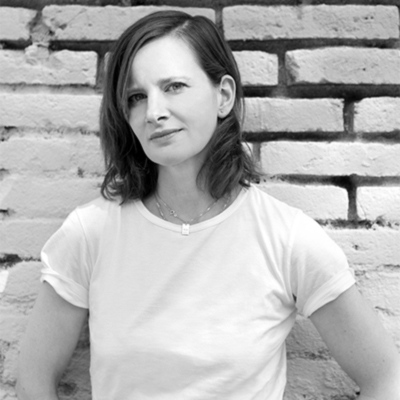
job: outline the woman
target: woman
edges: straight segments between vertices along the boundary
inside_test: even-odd
[[[76,345],[80,331],[90,310],[91,370],[93,400],[127,399],[183,399],[282,400],[286,379],[285,339],[293,326],[297,310],[310,317],[336,359],[361,388],[360,399],[399,399],[400,362],[394,345],[363,301],[354,286],[354,278],[340,249],[331,241],[317,224],[302,213],[271,198],[251,184],[258,176],[250,158],[241,143],[241,90],[239,74],[231,52],[213,24],[205,18],[172,11],[153,14],[134,24],[118,40],[108,62],[106,84],[101,114],[101,138],[107,169],[102,188],[103,197],[75,210],[44,247],[42,285],[21,350],[18,389],[19,399],[56,399],[57,383]]]

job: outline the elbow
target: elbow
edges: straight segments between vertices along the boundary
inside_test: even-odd
[[[19,377],[18,376],[15,388],[15,390],[17,397],[18,400],[29,400],[28,392],[26,391],[21,383],[21,378]]]
[[[38,385],[34,384],[28,380],[26,382],[22,376],[18,376],[17,381],[15,386],[15,390],[18,400],[58,400],[56,388],[47,390],[45,388],[43,385]]]
[[[368,380],[370,381],[364,385],[360,385],[360,395],[356,400],[400,400],[400,358],[397,356],[395,361],[388,370],[385,371],[385,373],[378,375],[372,379]]]

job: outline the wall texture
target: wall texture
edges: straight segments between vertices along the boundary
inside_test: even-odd
[[[73,208],[97,196],[103,168],[98,141],[98,116],[105,56],[112,42],[131,23],[152,11],[176,6],[194,14],[202,14],[216,21],[234,50],[244,81],[247,111],[245,126],[246,139],[269,178],[261,185],[266,191],[313,216],[343,248],[356,272],[358,285],[400,347],[400,81],[399,0],[366,1],[260,0],[163,0],[0,0],[0,6],[0,320],[0,400],[13,399],[19,343],[38,289],[40,248]],[[308,320],[299,317],[295,329],[288,340],[289,376],[286,400],[312,399],[341,400],[354,398],[357,388],[335,363]],[[88,369],[89,351],[88,333],[86,328],[60,387],[60,398],[90,400]]]

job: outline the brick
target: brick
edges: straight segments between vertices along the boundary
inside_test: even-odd
[[[0,400],[18,400],[15,391],[14,385],[4,384],[0,382]]]
[[[64,220],[38,219],[25,220],[4,220],[0,222],[0,254],[15,254],[24,258],[39,258],[41,249],[45,243],[50,237],[61,225]]]
[[[55,127],[80,128],[96,132],[99,128],[98,124],[101,96],[97,95],[47,94],[42,93],[38,94],[27,93],[21,94],[2,93],[0,96],[0,108],[2,112],[0,116],[0,125],[12,127],[44,127],[48,128]]]
[[[361,219],[374,220],[378,219],[391,220],[400,220],[400,187],[361,187],[357,189],[357,204],[358,214]]]
[[[40,280],[40,270],[43,265],[39,262],[21,262],[9,269],[9,278],[4,292],[3,293],[4,299],[9,302],[14,299],[27,301],[31,301],[35,299],[39,290]]]
[[[223,9],[223,20],[225,36],[229,40],[259,40],[282,39],[310,39],[314,38],[335,39],[398,39],[399,33],[399,17],[397,8],[393,6],[358,6],[354,5],[338,6],[321,5],[317,6],[243,6],[227,7]]]
[[[7,351],[5,357],[4,363],[3,382],[13,385],[15,385],[17,377],[18,360],[19,352],[19,345],[13,343]]]
[[[384,327],[389,334],[393,339],[399,351],[400,351],[400,316],[389,312],[386,310],[382,310],[378,308],[375,309]]]
[[[1,317],[0,320],[0,341],[13,342],[18,341],[24,333],[28,320],[28,318],[24,315],[18,314],[17,312],[9,310],[0,310]]]
[[[285,62],[286,68],[291,77],[291,83],[298,84],[371,84],[375,85],[388,84],[400,84],[400,51],[392,49],[374,49],[347,47],[330,47],[328,48],[309,50],[297,50],[287,52]]]
[[[127,28],[135,22],[145,16],[154,12],[164,10],[180,10],[192,15],[202,15],[214,21],[215,19],[215,11],[207,8],[185,8],[162,6],[152,6],[120,7],[113,6],[97,7],[89,7],[73,5],[69,6],[61,6],[51,5],[44,7],[42,14],[44,23],[50,30],[53,35],[53,40],[84,40],[105,41],[117,39],[122,33]]]
[[[289,174],[312,175],[325,176],[323,175],[344,176],[354,174],[362,176],[400,176],[400,144],[390,145],[372,143],[366,144],[362,143],[334,142],[329,143],[277,141],[261,145],[261,166],[266,173],[273,176]]]
[[[74,397],[77,399],[88,400],[92,399],[90,391],[90,376],[89,372],[90,364],[90,348],[85,348],[83,349],[78,347],[74,352],[69,364],[66,370],[62,379],[62,382],[73,382],[74,386],[76,385],[76,388],[74,390]]]
[[[0,10],[0,40],[28,40],[30,37],[30,25],[33,21],[37,13],[35,10],[26,9],[20,8],[2,7]]]
[[[303,354],[316,354],[314,355],[324,354],[328,355],[327,348],[321,337],[309,318],[298,315],[296,318],[296,322],[286,341],[288,358],[291,359]]]
[[[259,51],[242,51],[233,53],[241,75],[242,83],[245,86],[255,86],[259,85],[266,86],[273,86],[278,84],[278,59],[277,55]]]
[[[6,210],[7,209],[12,212],[13,217],[20,218],[64,218],[77,206],[85,203],[99,196],[100,192],[98,187],[101,182],[99,179],[84,179],[76,177],[75,179],[65,179],[64,177],[54,178],[39,178],[11,176],[3,181],[0,190],[0,209]]]
[[[7,84],[22,84],[67,85],[74,84],[94,86],[96,82],[97,60],[97,54],[94,52],[76,52],[65,50],[49,53],[47,49],[33,44],[24,51],[4,50],[0,51],[0,83]]]
[[[389,132],[400,131],[400,97],[395,98],[391,97],[379,97],[375,98],[370,98],[364,99],[355,104],[354,117],[354,130],[357,132]]]
[[[387,314],[400,317],[400,268],[399,271],[368,271],[358,277],[358,281],[360,290],[364,296],[373,306],[375,308]]]
[[[353,398],[356,390],[356,385],[345,373],[334,360],[309,359],[305,357],[297,358],[288,360],[288,380],[285,392],[285,400],[314,399],[344,399]]]
[[[272,196],[292,206],[300,209],[310,216],[315,219],[347,219],[348,205],[348,200],[347,191],[341,188],[332,186],[300,185],[281,183],[272,183],[260,185],[260,188]]]
[[[69,135],[62,137],[44,137],[39,135],[35,135],[18,137],[19,136],[12,137],[8,140],[0,143],[0,169],[4,169],[13,172],[19,172],[27,175],[31,174],[38,175],[45,173],[57,173],[57,175],[67,174],[71,175],[84,174],[102,174],[104,170],[102,156],[100,146],[99,139],[93,135],[78,135]]]
[[[329,235],[344,251],[352,267],[357,270],[368,270],[387,265],[400,266],[400,230],[384,228],[376,228],[374,229],[325,229]]]
[[[244,129],[247,132],[262,132],[266,131],[273,132],[340,132],[344,131],[343,118],[343,101],[336,99],[287,99],[265,98],[245,98],[246,115]]]

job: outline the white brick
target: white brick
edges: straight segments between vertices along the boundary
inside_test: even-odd
[[[343,229],[339,230],[331,229],[326,229],[326,231],[344,251],[351,265],[356,269],[370,269],[385,265],[391,265],[400,266],[400,231],[394,229],[382,228],[374,229]]]
[[[358,6],[354,5],[338,6],[318,5],[320,6],[301,6],[297,7],[287,6],[235,6],[223,8],[223,20],[225,36],[229,40],[258,40],[281,39],[319,38],[332,39],[336,38],[345,39],[398,39],[399,33],[399,20],[398,9],[394,6]]]
[[[15,343],[9,347],[6,352],[4,363],[3,382],[7,383],[11,385],[15,386],[17,377],[18,365],[19,347],[19,343]]]
[[[90,366],[90,349],[86,347],[78,346],[75,350],[71,359],[69,365],[65,370],[63,378],[61,382],[74,382],[74,398],[82,400],[91,400],[92,398],[90,388],[91,388],[90,373],[89,374]]]
[[[356,387],[355,383],[350,379],[334,360],[329,360],[313,359],[307,353],[302,357],[288,360],[288,371],[287,373],[288,379],[284,400],[317,399],[343,399],[354,398]]]
[[[15,390],[14,385],[4,384],[6,383],[0,383],[0,393],[2,397],[0,397],[1,400],[18,400],[16,394]]]
[[[400,319],[400,271],[397,272],[393,271],[368,271],[358,277],[358,281],[360,290],[363,294],[371,303],[375,307],[390,314],[396,314]]]
[[[268,86],[273,86],[278,84],[278,57],[274,54],[270,54],[260,51],[241,51],[233,53],[241,75],[242,83],[245,86],[255,86],[259,85]]]
[[[125,7],[108,6],[102,7],[89,7],[73,5],[69,6],[64,6],[50,5],[43,8],[43,20],[53,33],[53,39],[58,40],[93,40],[100,41],[117,39],[125,29],[141,18],[156,11],[169,10],[180,10],[192,15],[202,15],[214,21],[215,19],[215,11],[208,8],[185,8],[162,6],[147,6]]]
[[[348,205],[348,200],[347,191],[341,188],[332,186],[300,185],[281,183],[273,183],[260,185],[260,188],[272,196],[292,206],[300,209],[310,216],[315,219],[347,219]]]
[[[0,209],[7,210],[11,210],[13,217],[22,218],[64,218],[77,206],[85,203],[99,196],[100,192],[98,186],[101,182],[100,179],[84,179],[80,178],[72,179],[58,178],[42,179],[27,177],[22,177],[12,176],[2,181],[0,188]]]
[[[11,254],[16,254],[21,257],[28,258],[39,258],[41,249],[45,243],[50,237],[61,225],[63,220],[40,219],[20,220],[13,220],[10,219],[6,220],[0,221],[0,253]]]
[[[0,320],[0,340],[7,342],[13,342],[20,339],[24,333],[28,319],[26,316],[16,312],[10,312],[12,311],[7,312],[0,310],[2,314]]]
[[[396,98],[390,97],[380,97],[378,98],[367,98],[355,104],[354,119],[354,130],[357,132],[391,132],[400,130],[400,97]],[[396,71],[400,76],[400,70]]]
[[[102,157],[99,140],[97,137],[90,135],[68,135],[64,137],[49,138],[38,135],[31,135],[33,136],[21,137],[15,136],[6,141],[0,143],[0,169],[10,170],[12,172],[19,172],[25,175],[33,174],[38,175],[45,173],[70,174],[76,176],[79,169],[83,175],[88,174],[102,174],[104,170]]]
[[[378,218],[382,218],[385,220],[400,220],[400,187],[361,187],[357,189],[357,202],[358,214],[360,218],[370,220],[375,220]]]
[[[0,83],[7,84],[19,84],[23,83],[28,84],[62,85],[77,84],[94,86],[96,82],[97,60],[97,54],[94,52],[76,52],[65,50],[49,53],[47,49],[33,45],[22,51],[4,50],[0,51]]]
[[[307,83],[316,84],[372,84],[376,85],[387,84],[400,84],[400,51],[391,49],[375,49],[347,47],[331,47],[327,48],[310,50],[301,50],[289,51],[286,55],[285,65],[292,79],[295,84]]]
[[[372,143],[368,144],[335,142],[331,143],[277,141],[263,144],[261,148],[261,162],[263,170],[269,175],[293,174],[314,175],[332,175],[337,176],[355,174],[362,176],[400,176],[400,144],[390,145]]]
[[[2,7],[0,10],[0,40],[28,40],[30,37],[30,25],[38,12],[34,10],[20,8]]]
[[[343,117],[343,101],[336,99],[288,99],[266,98],[245,98],[245,104],[246,110],[244,128],[245,132],[261,132],[265,131],[274,132],[340,132],[344,130]]]
[[[395,345],[397,345],[398,350],[400,353],[400,316],[398,315],[392,315],[378,309],[376,309],[376,311],[383,325],[386,330],[392,337],[394,339]]]
[[[323,353],[327,353],[327,346],[323,341],[321,337],[309,318],[306,318],[300,315],[297,315],[295,324],[286,341],[288,357],[292,358],[299,354],[309,353],[318,354]]]
[[[80,128],[96,132],[99,128],[98,123],[101,96],[97,95],[48,94],[33,94],[31,93],[19,94],[4,93],[0,95],[0,108],[2,112],[0,116],[0,125],[12,127],[47,127],[45,128],[57,127]]]
[[[8,280],[3,296],[2,300],[10,304],[16,299],[20,302],[25,301],[23,302],[31,303],[36,297],[38,293],[39,285],[40,270],[43,265],[39,262],[21,262],[9,269],[10,274]]]

